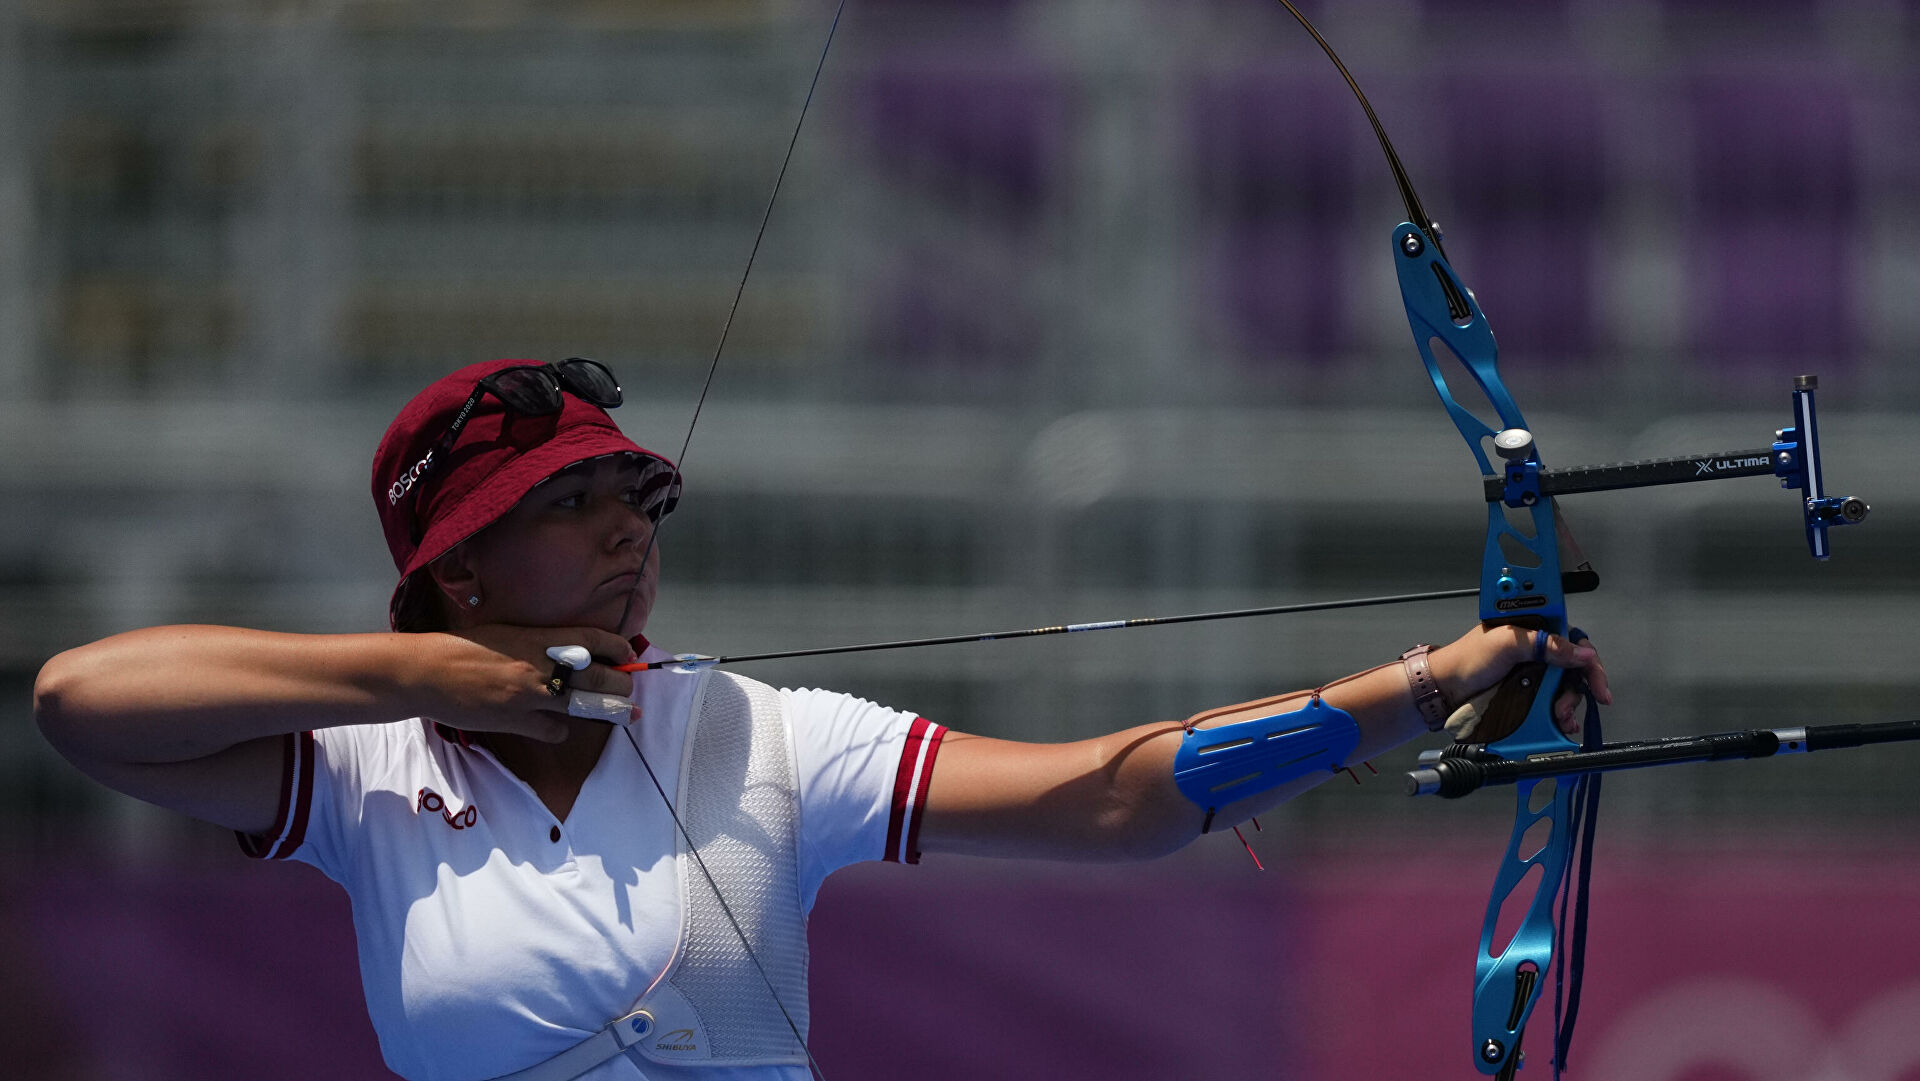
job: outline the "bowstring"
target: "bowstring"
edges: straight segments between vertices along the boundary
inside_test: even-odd
[[[828,33],[760,221],[745,266],[736,288],[679,453],[675,456],[664,492],[669,497],[681,483],[683,464],[718,367],[789,168],[847,2],[838,0]],[[827,1080],[801,1031],[695,845],[693,839],[628,725],[622,726],[696,866],[707,883],[748,956],[800,1046],[813,1075],[823,1081]],[[640,563],[643,572],[636,577],[623,610],[620,624],[623,628],[647,575],[645,569],[657,545],[666,516],[664,499],[662,517],[655,521]]]

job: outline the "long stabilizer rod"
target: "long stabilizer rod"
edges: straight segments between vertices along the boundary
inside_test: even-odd
[[[1540,755],[1520,760],[1505,760],[1469,745],[1422,753],[1420,767],[1407,773],[1406,794],[1458,798],[1486,786],[1512,784],[1525,779],[1626,770],[1687,762],[1758,758],[1891,742],[1920,740],[1920,719],[1889,722],[1751,730],[1606,744],[1592,750]]]

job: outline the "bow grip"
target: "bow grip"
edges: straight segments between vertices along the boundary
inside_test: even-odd
[[[1546,678],[1548,666],[1546,661],[1530,661],[1515,666],[1500,683],[1474,731],[1474,742],[1491,744],[1504,739],[1520,729],[1527,719]],[[1536,631],[1553,631],[1545,620],[1535,617],[1521,617],[1487,625],[1510,625]]]
[[[1514,668],[1499,686],[1484,712],[1480,724],[1473,729],[1475,742],[1493,743],[1503,740],[1520,729],[1529,715],[1548,667],[1544,662],[1527,662]]]

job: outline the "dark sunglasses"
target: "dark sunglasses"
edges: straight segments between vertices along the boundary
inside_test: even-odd
[[[551,415],[563,409],[563,390],[604,409],[619,407],[623,400],[622,389],[609,369],[597,361],[577,357],[550,364],[518,366],[499,370],[481,379],[460,410],[439,446],[442,453],[452,446],[474,409],[486,394],[491,393],[512,411],[529,416]]]
[[[498,370],[480,379],[439,442],[388,495],[394,503],[410,489],[420,488],[418,483],[453,446],[477,405],[488,393],[496,397],[512,412],[530,416],[552,415],[563,410],[565,392],[607,410],[622,405],[623,392],[612,372],[598,361],[576,357],[549,364],[515,366]]]

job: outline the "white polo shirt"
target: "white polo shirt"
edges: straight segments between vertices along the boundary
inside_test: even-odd
[[[350,893],[367,1005],[388,1067],[416,1081],[484,1081],[546,1060],[623,1015],[668,963],[681,931],[673,821],[628,738],[613,731],[564,822],[486,749],[465,745],[459,733],[417,718],[387,724],[338,727],[286,736],[282,811],[269,836],[240,838],[249,856],[310,862]],[[915,845],[924,798],[944,727],[849,696],[820,690],[783,690],[799,780],[798,856],[803,908],[810,909],[822,880],[838,867],[866,860],[918,861]],[[634,696],[644,715],[632,731],[665,792],[676,793],[684,736],[698,675],[665,670],[636,674]],[[805,1067],[710,1068],[640,1066],[618,1057],[585,1076],[595,1081],[693,1076],[712,1081],[805,1081]],[[643,660],[668,659],[666,651],[649,646]]]

